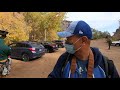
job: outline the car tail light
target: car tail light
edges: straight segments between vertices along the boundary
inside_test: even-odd
[[[35,48],[29,48],[29,49],[32,53],[36,53]]]

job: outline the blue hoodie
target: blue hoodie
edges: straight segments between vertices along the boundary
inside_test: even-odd
[[[59,58],[53,70],[48,76],[50,78],[69,78],[71,77],[70,68],[70,62],[72,58],[72,55],[66,52],[67,53],[62,54]],[[91,48],[92,51],[94,55],[94,64],[93,77],[96,78],[106,78],[105,69],[104,63],[103,59],[104,59],[102,54],[101,53],[98,48]],[[85,66],[84,65],[88,64],[86,63],[88,62],[83,63],[80,61],[77,63],[77,67],[76,70],[74,74],[74,78],[86,78],[87,76],[87,72],[84,67],[87,67]],[[81,65],[83,65],[82,69],[83,68],[84,69],[81,73],[81,75],[79,71],[79,67],[78,63],[82,63]],[[113,77],[116,77],[117,73],[116,69],[113,73]]]

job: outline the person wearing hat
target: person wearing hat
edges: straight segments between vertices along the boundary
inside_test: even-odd
[[[48,78],[119,78],[119,76],[115,66],[113,62],[112,61],[112,65],[110,61],[111,60],[106,60],[106,58],[102,55],[98,48],[96,48],[90,47],[90,43],[92,38],[92,31],[90,26],[84,21],[72,21],[67,29],[67,30],[60,32],[57,33],[59,37],[64,38],[66,38],[65,44],[66,52],[61,55],[58,60],[53,70],[48,76]],[[107,65],[108,67],[108,62],[106,63],[107,62],[105,61],[109,61],[111,65],[106,69],[106,65]],[[113,67],[112,68],[112,69],[109,68]]]
[[[1,34],[0,39],[0,61],[5,60],[7,59],[10,54],[10,49],[6,44],[5,46],[4,39],[5,39],[7,34],[8,34],[8,32],[1,30],[0,31],[0,36]]]
[[[0,64],[1,66],[4,62],[5,65],[3,69],[4,70],[0,72],[2,75],[5,75],[10,73],[11,66],[10,68],[11,62],[11,58],[9,57],[11,53],[11,51],[10,47],[6,46],[8,45],[5,45],[4,39],[7,37],[5,36],[9,33],[6,31],[0,30]],[[9,65],[6,65],[7,61]]]

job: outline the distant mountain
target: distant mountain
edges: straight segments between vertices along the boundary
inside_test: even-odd
[[[70,21],[64,20],[62,23],[62,30],[66,30],[69,25],[72,21]]]
[[[117,29],[113,36],[115,38],[119,40],[120,38],[120,28],[118,29]]]

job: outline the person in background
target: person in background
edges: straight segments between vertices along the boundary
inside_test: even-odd
[[[107,40],[108,44],[108,50],[110,50],[110,47],[112,43],[112,41],[110,37],[109,36]]]

